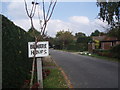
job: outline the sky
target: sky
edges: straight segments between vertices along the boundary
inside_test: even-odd
[[[102,21],[103,20],[98,19],[99,8],[97,7],[96,2],[57,2],[57,4],[55,8],[54,12],[49,22],[48,23],[46,30],[48,35],[54,37],[55,37],[56,33],[61,30],[68,31],[68,30],[72,32],[74,34],[79,32],[83,32],[84,33],[88,36],[89,35],[94,31],[97,29],[100,31],[104,32],[106,30],[101,26],[107,27],[107,23]],[[24,2],[15,2],[11,0],[10,2],[2,2],[2,11],[0,13],[4,15],[9,19],[14,22],[14,24],[21,27],[22,28],[27,32],[30,27],[30,21],[26,13],[25,9]],[[39,32],[39,23],[38,19],[37,12],[33,19],[34,21],[34,26]],[[40,3],[39,12],[41,13],[40,15],[42,18],[42,10],[41,5]],[[28,7],[30,11],[30,9],[31,3],[29,2],[28,1]],[[45,7],[47,8],[48,2],[47,2]],[[37,10],[35,10],[38,11],[38,7]]]

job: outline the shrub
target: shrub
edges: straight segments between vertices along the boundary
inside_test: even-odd
[[[87,51],[87,44],[85,43],[78,43],[74,44],[71,44],[67,46],[67,50],[80,51]]]
[[[93,53],[97,54],[101,56],[112,57],[113,57],[112,52],[111,54],[110,50],[104,50],[100,49],[97,49],[93,50]]]
[[[24,30],[19,27],[14,25],[15,24],[6,18],[7,17],[2,16],[2,87],[5,88],[19,88],[24,84],[24,80],[29,79],[29,74],[28,74],[31,68],[32,60],[31,61],[28,57],[27,51],[28,51],[27,49],[28,41],[32,40],[32,38],[30,38],[29,34],[27,34]]]
[[[113,47],[110,51],[113,55],[113,57],[120,59],[120,45],[116,45],[118,46]]]

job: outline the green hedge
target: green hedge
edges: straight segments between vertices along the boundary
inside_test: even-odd
[[[29,79],[29,73],[31,69],[32,60],[29,59],[28,56],[27,47],[28,41],[32,41],[32,39],[24,30],[19,27],[14,25],[15,24],[6,18],[7,17],[2,16],[2,87],[5,88],[18,88],[22,87],[22,86],[24,82],[24,80]]]
[[[120,59],[120,45],[118,45],[114,47],[110,50],[113,55],[113,57]]]
[[[67,46],[67,50],[80,51],[87,51],[88,50],[87,45],[87,43],[77,43],[75,44],[71,44]]]
[[[93,50],[93,53],[97,54],[101,56],[112,57],[113,57],[111,52],[109,51],[111,50],[104,50],[100,49],[97,49]]]
[[[118,45],[112,48],[113,49],[107,50],[97,49],[93,50],[93,53],[97,54],[101,56],[105,56],[113,58],[117,58],[120,59],[120,45]]]

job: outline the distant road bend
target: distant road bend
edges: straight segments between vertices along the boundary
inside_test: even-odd
[[[58,65],[62,67],[65,72],[68,76],[70,80],[74,87],[75,88],[118,88],[118,64],[117,62],[113,62],[105,60],[102,60],[95,58],[87,56],[79,55],[68,52],[61,51],[55,50],[50,50],[50,53],[53,58],[54,58]]]

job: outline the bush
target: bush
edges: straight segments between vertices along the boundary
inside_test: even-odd
[[[93,50],[93,53],[97,54],[97,55],[109,57],[113,57],[112,52],[111,54],[110,50],[104,50],[100,49],[97,49]]]
[[[71,44],[67,46],[67,50],[72,50],[76,51],[76,46],[73,44]]]
[[[2,87],[5,88],[19,88],[24,84],[24,80],[29,79],[29,74],[28,74],[31,69],[32,62],[33,61],[28,58],[28,54],[27,49],[28,41],[32,40],[32,39],[24,30],[19,27],[14,25],[15,24],[6,18],[7,17],[2,16]]]
[[[87,51],[87,44],[85,43],[78,43],[74,44],[71,44],[67,46],[67,50],[80,51]]]
[[[113,57],[120,59],[120,45],[116,45],[118,46],[113,47],[110,51],[113,55]]]

